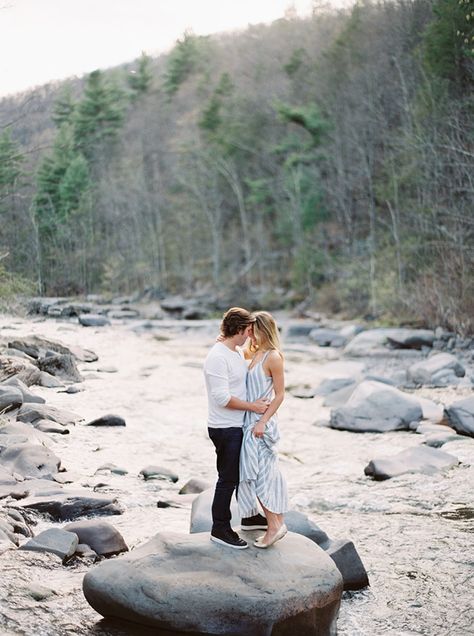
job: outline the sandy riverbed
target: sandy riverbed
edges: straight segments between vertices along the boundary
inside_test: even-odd
[[[371,588],[355,593],[345,593],[338,623],[339,635],[474,634],[472,602],[474,507],[472,488],[474,481],[474,440],[467,438],[444,445],[443,449],[458,456],[462,464],[442,475],[406,475],[384,482],[374,482],[364,476],[363,469],[370,459],[422,443],[422,436],[406,432],[361,435],[331,430],[321,424],[330,417],[320,398],[304,400],[289,395],[280,410],[282,467],[287,477],[292,507],[306,513],[334,539],[351,537],[369,573]],[[130,323],[95,329],[68,322],[22,320],[0,317],[0,336],[7,338],[36,334],[93,350],[99,355],[99,362],[79,365],[85,390],[72,396],[55,389],[32,387],[52,405],[74,411],[87,421],[109,412],[125,417],[127,428],[98,429],[77,424],[68,436],[50,435],[51,446],[78,483],[92,487],[101,482],[108,484],[100,491],[114,494],[125,508],[124,515],[108,517],[132,548],[162,530],[189,531],[189,503],[180,508],[157,508],[157,500],[176,496],[179,489],[191,476],[214,482],[214,451],[206,432],[206,400],[201,365],[218,327],[210,321],[197,329],[183,331],[178,325],[157,327],[153,332],[134,333]],[[81,583],[87,567],[80,563],[63,567],[55,558],[11,551],[0,556],[0,633],[56,636],[68,634],[115,635],[126,633],[122,629],[104,625],[82,596]],[[315,386],[326,377],[343,375],[339,352],[301,344],[287,349],[286,384]],[[143,482],[137,475],[148,464],[167,466],[179,473],[179,483]],[[380,374],[408,365],[413,359],[388,357],[355,361]],[[422,390],[422,394],[446,405],[467,394],[467,389]],[[46,600],[35,602],[27,592],[33,581],[56,591]],[[95,474],[99,467],[110,462],[129,471],[126,475]],[[52,525],[44,520],[36,527],[36,531]],[[115,374],[99,370],[115,366]]]

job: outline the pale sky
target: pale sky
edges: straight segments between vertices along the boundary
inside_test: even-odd
[[[286,9],[293,6],[301,16],[309,13],[313,4],[312,0],[0,0],[0,96],[18,92],[50,81],[83,74],[98,68],[105,68],[133,60],[143,52],[153,55],[169,50],[187,28],[198,35],[244,28],[249,24],[271,21],[283,17]]]

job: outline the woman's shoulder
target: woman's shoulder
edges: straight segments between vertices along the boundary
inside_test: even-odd
[[[275,349],[271,349],[266,355],[266,361],[270,364],[268,365],[273,365],[277,364],[279,365],[283,363],[283,356],[282,354],[279,350]]]

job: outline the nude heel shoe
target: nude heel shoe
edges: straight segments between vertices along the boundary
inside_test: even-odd
[[[274,536],[269,542],[265,543],[261,541],[262,537],[254,541],[253,545],[258,548],[265,549],[269,547],[275,543],[283,538],[287,533],[287,528],[285,524],[283,524]]]

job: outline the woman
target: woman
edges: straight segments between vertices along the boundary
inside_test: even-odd
[[[261,416],[246,410],[243,427],[243,438],[240,459],[240,482],[238,490],[238,501],[242,517],[247,518],[258,514],[257,499],[261,506],[269,523],[265,534],[253,543],[257,548],[267,548],[285,536],[287,529],[282,515],[288,510],[286,482],[279,469],[276,445],[280,437],[277,424],[276,413],[284,398],[284,368],[277,326],[271,314],[263,311],[253,313],[254,321],[250,347],[245,353],[247,358],[251,355],[247,378],[247,400],[266,399],[271,400],[265,413]]]

